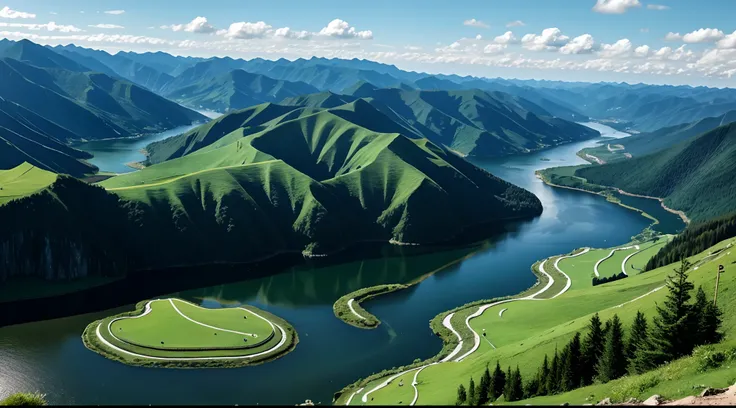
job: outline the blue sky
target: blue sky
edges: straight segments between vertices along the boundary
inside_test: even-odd
[[[147,51],[160,50],[180,55],[285,58],[291,59],[314,56],[370,59],[393,64],[405,69],[479,76],[596,81],[620,81],[721,86],[736,86],[736,0],[484,0],[458,1],[374,0],[367,2],[321,0],[297,1],[211,0],[207,2],[188,0],[166,2],[157,0],[101,1],[79,0],[0,0],[0,36],[12,39],[27,38],[43,44],[74,44],[116,52],[120,50]]]

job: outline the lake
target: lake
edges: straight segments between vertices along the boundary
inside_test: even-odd
[[[308,399],[328,405],[334,393],[353,381],[379,371],[430,357],[440,350],[441,342],[430,330],[428,323],[438,313],[475,300],[515,294],[533,285],[536,280],[529,267],[537,260],[585,246],[606,247],[626,243],[651,222],[636,212],[608,202],[602,196],[545,186],[534,174],[534,170],[554,166],[586,163],[574,154],[582,148],[597,145],[598,139],[562,146],[533,154],[490,160],[470,160],[498,176],[529,190],[539,197],[544,206],[544,213],[536,219],[509,225],[507,231],[475,245],[445,250],[386,246],[361,259],[325,265],[323,261],[309,261],[270,277],[198,289],[169,295],[190,300],[207,307],[226,307],[247,303],[269,311],[289,321],[299,333],[300,342],[294,351],[282,358],[259,366],[229,369],[176,370],[126,366],[95,354],[83,346],[80,335],[87,324],[98,318],[130,309],[131,305],[104,312],[0,328],[0,398],[12,392],[40,390],[54,404],[296,404]],[[412,288],[380,297],[365,304],[366,308],[384,322],[377,330],[362,330],[345,324],[333,315],[332,304],[341,296],[359,288],[384,283],[409,282],[425,276],[429,276]],[[621,134],[609,128],[613,136]]]

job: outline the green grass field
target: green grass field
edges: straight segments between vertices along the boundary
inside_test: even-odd
[[[418,376],[418,404],[451,404],[455,402],[457,386],[462,382],[466,387],[471,375],[478,382],[486,366],[499,360],[502,367],[519,365],[522,375],[526,379],[537,370],[545,354],[553,354],[556,347],[563,347],[577,331],[584,332],[591,315],[597,312],[603,321],[618,313],[627,329],[639,309],[650,319],[655,315],[655,302],[663,302],[667,289],[660,290],[667,276],[676,265],[670,265],[645,273],[633,274],[629,278],[593,287],[589,281],[594,262],[610,253],[608,249],[592,251],[576,258],[565,259],[558,264],[572,279],[572,288],[557,298],[540,301],[516,301],[489,308],[480,316],[470,321],[471,327],[478,333],[486,332],[486,336],[481,336],[480,347],[461,362],[448,362],[427,367]],[[726,342],[735,340],[732,335],[736,322],[736,278],[728,271],[721,276],[719,305],[724,311],[724,332],[728,334]],[[691,269],[689,275],[696,287],[702,285],[706,293],[712,293],[715,279],[715,270],[718,264],[731,265],[736,262],[736,251],[725,250],[696,268]],[[648,385],[637,384],[638,396],[646,394],[651,389],[659,389],[666,398],[675,398],[699,393],[690,387],[679,387],[674,383],[683,384],[684,380],[666,376],[659,381]],[[406,391],[393,386],[388,386],[372,393],[373,403],[405,400]],[[553,396],[531,401],[540,404],[558,404],[565,401],[574,404],[589,403],[586,392],[578,390],[565,397]],[[725,247],[736,239],[731,239],[689,259],[695,263],[715,250]],[[382,377],[365,386],[366,391],[382,382]],[[643,244],[656,247],[662,244],[661,240],[656,243],[650,242]],[[355,397],[350,405],[361,405],[361,400]],[[646,253],[642,252],[634,262],[641,262]],[[464,336],[466,342],[473,342],[472,337]],[[608,395],[596,393],[598,400]],[[453,326],[464,324],[453,319]],[[710,374],[702,378],[716,378]],[[346,396],[337,401],[344,403]],[[498,313],[507,308],[501,317]],[[668,386],[666,381],[676,381]],[[647,250],[651,255],[655,249]]]
[[[622,264],[628,255],[638,252],[638,249],[634,248],[628,248],[615,251],[612,256],[603,261],[599,266],[598,270],[601,277],[608,277],[616,275],[622,272]]]
[[[294,348],[298,339],[292,327],[286,322],[266,312],[247,306],[219,309],[206,309],[185,301],[173,298],[139,302],[136,311],[110,317],[91,323],[84,332],[83,338],[88,348],[109,358],[133,365],[159,365],[175,367],[239,366],[263,362],[280,356]]]
[[[15,199],[31,194],[48,186],[56,180],[57,175],[51,172],[43,170],[26,162],[16,167],[8,170],[0,170],[0,205]]]

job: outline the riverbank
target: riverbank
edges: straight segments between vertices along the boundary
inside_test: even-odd
[[[361,306],[361,302],[366,301],[381,295],[408,288],[410,285],[396,284],[386,284],[360,289],[343,296],[336,301],[333,306],[333,311],[336,317],[348,324],[352,326],[364,329],[375,329],[380,325],[381,321],[375,316],[367,311]]]

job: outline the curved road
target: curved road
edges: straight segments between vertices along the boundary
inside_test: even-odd
[[[352,313],[360,319],[363,320],[366,318],[357,313],[353,306],[354,298],[348,301],[347,304]]]

